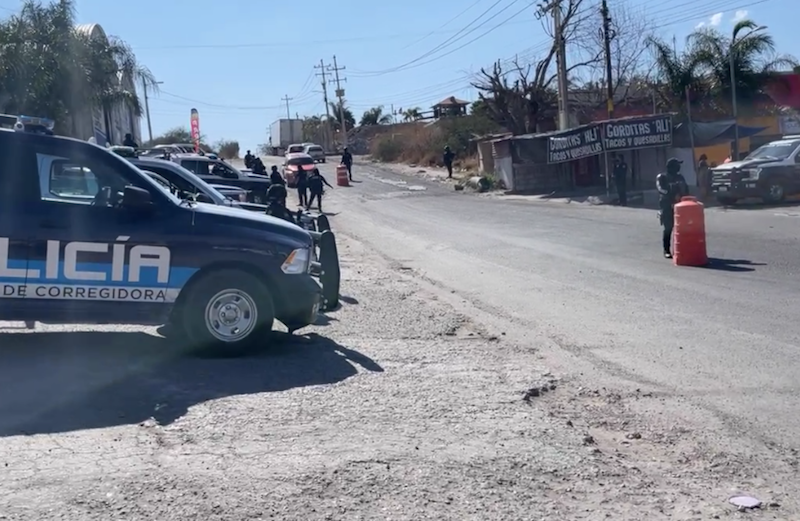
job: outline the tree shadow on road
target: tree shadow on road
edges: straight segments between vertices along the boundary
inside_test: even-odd
[[[167,339],[137,332],[82,332],[44,333],[2,333],[0,338],[3,348],[0,353],[0,436],[52,433],[139,423],[152,417],[162,425],[171,423],[185,414],[191,406],[213,399],[236,395],[283,391],[294,388],[340,382],[356,374],[358,366],[369,372],[383,372],[382,368],[374,361],[327,338],[314,334],[302,336],[279,333],[269,349],[245,358],[229,359],[192,357],[179,353]]]
[[[713,258],[709,258],[708,263],[704,268],[718,271],[739,272],[750,272],[755,271],[755,266],[765,266],[765,263],[757,263],[747,260]]]

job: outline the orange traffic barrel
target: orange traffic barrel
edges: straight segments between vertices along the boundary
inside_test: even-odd
[[[674,207],[674,222],[673,239],[674,243],[673,254],[673,261],[675,265],[686,266],[705,266],[708,262],[704,216],[704,205],[691,196],[684,196]]]
[[[349,186],[349,181],[347,167],[343,164],[339,164],[336,168],[336,178],[338,186]]]

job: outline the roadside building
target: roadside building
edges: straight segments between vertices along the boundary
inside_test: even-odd
[[[129,105],[122,102],[118,102],[109,107],[95,106],[88,106],[74,115],[71,121],[72,137],[84,140],[94,137],[95,141],[102,146],[106,143],[117,145],[122,144],[125,134],[129,132],[137,143],[141,143],[141,117],[137,116]],[[104,29],[98,24],[83,24],[76,27],[76,30],[95,38],[108,39]],[[120,75],[118,79],[123,89],[132,92],[137,92],[134,78]]]

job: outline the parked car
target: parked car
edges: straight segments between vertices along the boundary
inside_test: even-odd
[[[326,155],[324,149],[319,145],[313,144],[305,146],[304,153],[310,156],[317,162],[326,163]]]
[[[786,197],[800,194],[800,135],[791,135],[761,146],[740,161],[725,163],[710,170],[712,191],[720,203],[729,205],[746,198],[761,198],[764,202],[777,203],[783,201]]]
[[[192,172],[208,183],[234,186],[248,190],[248,202],[260,204],[266,204],[266,193],[271,183],[268,176],[242,172],[224,161],[194,154],[179,154],[171,156],[170,160]]]
[[[287,156],[291,154],[302,153],[304,153],[305,149],[305,145],[303,144],[290,144],[287,148],[285,155]]]

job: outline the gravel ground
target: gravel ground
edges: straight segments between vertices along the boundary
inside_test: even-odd
[[[421,280],[407,267],[379,257],[360,243],[340,234],[345,304],[297,337],[280,336],[277,347],[248,359],[228,360],[177,357],[154,331],[137,328],[69,328],[39,326],[35,332],[4,328],[0,384],[4,391],[0,400],[0,456],[4,470],[0,491],[0,520],[134,520],[381,519],[638,520],[727,518],[739,515],[725,501],[733,483],[765,489],[763,482],[729,454],[709,452],[698,437],[672,423],[656,406],[660,397],[644,392],[622,394],[606,389],[586,389],[548,374],[533,345],[513,345],[502,332],[471,321],[455,296]],[[750,514],[761,519],[789,519],[778,488],[762,510]],[[797,461],[781,469],[790,483]]]

